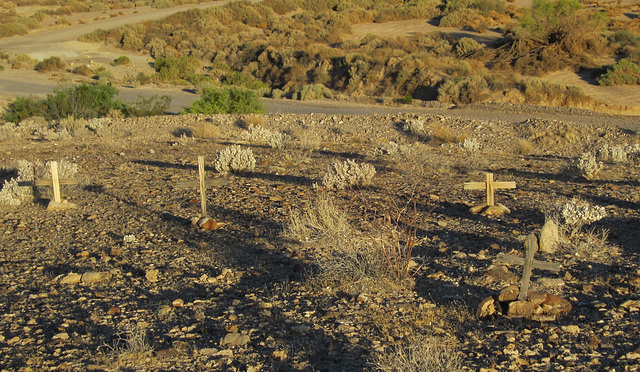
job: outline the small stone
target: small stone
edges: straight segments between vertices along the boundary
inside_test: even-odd
[[[61,279],[60,278],[59,284],[64,285],[70,285],[80,283],[82,276],[76,273],[70,273]]]
[[[496,311],[495,301],[493,297],[486,297],[479,305],[476,314],[478,318],[483,318],[488,317],[495,314],[497,310]]]
[[[59,333],[53,336],[53,340],[68,340],[70,338],[68,334],[69,333],[64,332],[63,333]]]
[[[183,307],[184,305],[184,300],[180,299],[177,299],[173,301],[172,304],[174,307]]]
[[[551,218],[545,222],[540,233],[539,242],[539,247],[541,252],[545,253],[552,254],[556,253],[558,245],[560,240],[558,226]]]
[[[572,308],[571,303],[565,299],[555,295],[548,294],[546,300],[542,303],[542,307],[544,314],[553,315],[560,315],[568,313]]]
[[[182,353],[181,351],[177,349],[172,347],[172,348],[165,349],[156,351],[155,356],[159,359],[163,359],[180,355]]]
[[[272,355],[273,357],[280,360],[285,360],[287,357],[287,351],[285,350],[277,350],[272,353]]]
[[[247,335],[242,334],[238,333],[228,333],[220,342],[220,346],[230,345],[233,346],[243,346],[250,342],[250,337]]]
[[[520,291],[518,286],[514,285],[511,285],[511,286],[504,288],[501,292],[498,298],[499,302],[504,302],[513,301],[517,299]]]
[[[83,274],[81,280],[82,284],[92,284],[107,281],[111,279],[112,275],[111,273],[107,272],[95,272],[91,271]]]
[[[237,333],[239,329],[237,325],[228,325],[226,326],[225,327],[225,331],[228,333]]]
[[[527,301],[528,301],[536,305],[541,305],[545,300],[546,302],[547,295],[546,293],[538,291],[529,291],[527,294]]]
[[[218,349],[212,348],[203,348],[198,351],[199,354],[202,355],[207,356],[211,356],[216,355],[219,351]]]
[[[233,358],[233,351],[228,349],[223,349],[225,350],[221,350],[216,353],[215,356],[219,356]]]
[[[563,332],[575,335],[580,333],[580,329],[579,326],[573,325],[567,325],[565,326],[561,326],[561,328]]]
[[[152,283],[154,283],[158,282],[158,278],[159,270],[157,269],[148,269],[150,270],[146,270],[145,276],[148,281]]]
[[[108,310],[107,314],[110,315],[118,314],[122,311],[117,307],[112,307]]]
[[[508,315],[512,317],[521,317],[528,318],[535,314],[536,312],[537,305],[527,301],[514,301],[509,304]]]
[[[631,352],[626,354],[626,358],[629,360],[636,360],[640,359],[640,353],[638,352]]]

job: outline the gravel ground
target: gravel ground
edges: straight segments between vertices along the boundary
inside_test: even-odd
[[[15,177],[17,160],[65,160],[78,164],[80,185],[63,190],[63,197],[79,207],[63,211],[47,211],[48,191],[18,207],[5,207],[0,215],[0,364],[4,370],[103,370],[361,371],[372,368],[381,357],[398,355],[398,349],[429,337],[446,350],[446,359],[460,358],[462,370],[572,370],[639,370],[640,263],[638,257],[640,199],[638,163],[603,163],[603,169],[590,180],[570,172],[570,166],[583,152],[638,141],[637,135],[612,125],[614,120],[637,121],[583,112],[511,107],[495,113],[492,107],[466,107],[479,113],[476,119],[456,117],[457,111],[347,115],[170,116],[112,121],[93,134],[53,141],[43,140],[36,123],[22,122],[2,144],[2,180]],[[411,206],[399,219],[405,231],[416,231],[410,278],[401,283],[377,276],[363,281],[322,282],[318,278],[332,257],[331,245],[348,245],[354,234],[333,241],[297,240],[284,234],[292,212],[313,204],[317,195],[325,195],[348,215],[348,223],[362,241],[371,240],[381,216]],[[481,319],[474,314],[480,301],[519,279],[520,267],[506,267],[508,274],[495,276],[499,252],[523,256],[526,235],[539,231],[551,211],[575,197],[606,209],[607,217],[576,232],[556,253],[536,257],[563,265],[559,273],[533,270],[533,288],[566,298],[574,309],[554,321],[537,321],[498,315]],[[175,189],[175,181],[197,178],[197,156],[206,156],[208,177],[223,177],[213,169],[216,152],[235,143],[252,150],[258,164],[252,172],[226,175],[230,184],[207,189],[208,214],[226,226],[213,231],[194,229],[189,221],[200,212],[197,189]],[[369,186],[346,190],[328,190],[321,181],[331,163],[349,159],[374,165],[378,171]],[[494,172],[497,181],[516,181],[517,189],[497,190],[495,199],[512,210],[507,216],[472,215],[468,208],[482,202],[483,192],[463,190],[463,182],[484,180],[484,171]],[[250,124],[291,134],[295,140],[286,148],[273,148],[242,135]],[[606,241],[596,239],[602,229],[609,230]],[[407,123],[424,126],[407,132]],[[528,118],[511,120],[513,111]],[[301,149],[312,142],[313,151]]]

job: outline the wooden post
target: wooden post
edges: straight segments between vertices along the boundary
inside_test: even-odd
[[[464,190],[486,190],[487,200],[486,204],[489,206],[495,206],[495,198],[494,194],[495,190],[500,189],[507,189],[516,188],[516,182],[494,182],[494,177],[493,173],[486,173],[486,182],[472,182],[464,183]]]
[[[523,265],[523,271],[520,283],[520,290],[518,300],[523,301],[527,300],[528,291],[533,268],[542,269],[557,272],[562,268],[560,264],[542,261],[533,260],[536,249],[538,246],[538,240],[535,234],[530,234],[527,238],[525,242],[526,253],[524,258],[512,256],[510,255],[500,254],[496,257],[498,262],[516,265]]]
[[[58,171],[58,165],[57,161],[51,161],[51,180],[35,180],[34,185],[37,186],[53,186],[53,201],[57,203],[62,203],[60,185],[68,185],[77,184],[77,179],[60,179]]]
[[[520,290],[518,299],[521,301],[526,301],[533,267],[533,259],[537,245],[537,237],[531,233],[528,237],[525,243],[526,251],[521,282],[520,285]]]
[[[179,181],[175,183],[175,188],[185,188],[197,186],[199,188],[201,203],[201,217],[207,217],[206,196],[206,187],[217,186],[222,186],[226,185],[230,182],[226,179],[218,178],[220,179],[205,179],[205,172],[204,157],[199,155],[198,160],[198,180]]]

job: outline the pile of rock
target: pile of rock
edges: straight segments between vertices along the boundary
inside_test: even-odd
[[[520,291],[519,287],[514,284],[503,289],[497,297],[491,296],[483,300],[478,307],[476,315],[480,318],[484,318],[496,315],[502,315],[513,318],[520,317],[538,321],[554,321],[559,317],[569,312],[572,308],[571,303],[565,299],[561,297],[539,291],[528,291],[526,301],[520,301],[518,298]]]

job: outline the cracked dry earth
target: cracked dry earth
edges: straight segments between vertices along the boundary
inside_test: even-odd
[[[356,371],[372,369],[377,355],[391,355],[418,335],[429,335],[450,347],[449,357],[460,355],[463,370],[602,371],[640,371],[640,269],[639,254],[640,172],[637,164],[606,164],[596,179],[586,180],[566,170],[580,153],[608,144],[634,143],[638,138],[614,127],[569,124],[532,119],[515,125],[423,115],[427,128],[422,136],[404,133],[402,125],[416,115],[329,116],[266,115],[262,116],[179,116],[117,120],[97,135],[52,142],[38,140],[28,134],[2,143],[3,179],[15,176],[12,166],[18,160],[67,160],[79,164],[82,186],[63,190],[63,196],[79,208],[65,211],[46,211],[47,198],[4,210],[0,218],[0,364],[2,371],[113,370]],[[324,193],[349,215],[349,224],[364,235],[377,214],[407,204],[415,206],[410,222],[417,233],[412,283],[402,286],[383,279],[343,286],[314,281],[319,262],[327,257],[326,245],[283,237],[291,210],[311,204],[318,193]],[[477,319],[474,312],[481,300],[520,278],[520,267],[507,267],[511,275],[491,276],[499,252],[523,256],[525,236],[540,230],[547,212],[576,196],[607,209],[608,216],[591,227],[609,230],[607,242],[588,241],[587,254],[576,255],[570,242],[557,254],[536,257],[563,265],[559,274],[533,270],[533,288],[560,295],[572,302],[572,312],[550,323],[500,317]],[[220,177],[213,168],[216,151],[234,143],[251,148],[258,162],[254,172],[228,175],[229,185],[207,189],[209,215],[229,225],[214,231],[195,230],[188,221],[199,213],[198,190],[173,188],[176,181],[197,178],[197,156],[206,156],[208,177]],[[241,127],[246,120],[273,130],[319,134],[323,140],[318,150],[278,149],[243,141]],[[378,172],[369,187],[343,191],[322,190],[322,178],[330,163],[348,159],[374,164]],[[463,182],[484,180],[483,171],[492,171],[498,181],[516,181],[517,189],[498,191],[495,198],[513,211],[504,217],[471,215],[468,207],[483,202],[483,192],[463,190]],[[455,144],[436,141],[446,127],[453,135],[477,139],[481,150],[468,151]],[[427,141],[411,156],[381,154],[374,149],[392,141],[403,146]],[[213,138],[180,138],[180,134],[205,122],[219,134]],[[528,137],[535,147],[530,155],[516,154],[516,142]],[[71,273],[88,275],[75,284],[63,284]]]

